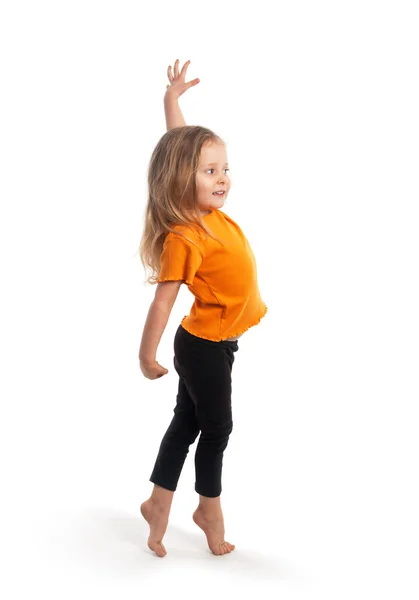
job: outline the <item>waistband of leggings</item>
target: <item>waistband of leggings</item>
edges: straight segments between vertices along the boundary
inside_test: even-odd
[[[226,346],[232,348],[238,348],[238,340],[227,340],[215,341],[200,337],[192,334],[188,331],[180,324],[178,330],[179,331],[180,329],[182,334],[196,341],[200,341],[209,344],[207,345],[220,346]]]

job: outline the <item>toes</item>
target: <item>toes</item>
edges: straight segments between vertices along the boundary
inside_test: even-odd
[[[167,552],[163,544],[164,543],[158,542],[157,543],[155,551],[156,553],[159,557],[164,557],[167,553]]]
[[[164,546],[162,545],[164,544],[159,545],[161,546],[161,555],[164,556],[168,553],[167,552]]]
[[[231,544],[228,542],[224,542],[224,553],[229,553],[235,549],[235,545]]]
[[[235,549],[235,545],[231,544],[228,542],[224,541],[224,542],[218,544],[218,546],[216,549],[212,550],[213,554],[218,555],[223,555],[229,553]]]
[[[167,552],[162,542],[160,542],[150,541],[148,545],[151,551],[152,550],[157,556],[161,557],[164,557],[167,553]]]

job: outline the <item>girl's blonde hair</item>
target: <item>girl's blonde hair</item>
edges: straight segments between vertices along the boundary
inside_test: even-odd
[[[203,232],[223,244],[206,225],[200,211],[197,197],[196,174],[198,170],[201,149],[204,144],[224,144],[223,140],[211,130],[202,126],[183,126],[171,129],[162,136],[153,151],[148,169],[148,197],[144,220],[144,228],[139,247],[139,255],[145,271],[148,265],[151,269],[151,273],[144,282],[156,284],[160,271],[160,259],[166,235],[170,232],[183,236],[196,246],[195,241],[172,228],[176,225],[192,226],[200,236]]]

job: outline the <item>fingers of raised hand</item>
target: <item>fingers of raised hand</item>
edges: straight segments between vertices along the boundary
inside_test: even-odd
[[[190,63],[190,60],[188,60],[184,65],[181,71],[181,75],[184,76],[186,75],[186,72],[188,67]]]
[[[176,79],[180,76],[185,76],[186,72],[187,69],[190,63],[190,60],[187,61],[182,68],[181,72],[179,73],[178,67],[179,61],[177,58],[174,64],[174,73],[172,76],[172,68],[169,64],[167,72],[169,80],[171,83],[174,79]]]
[[[178,70],[179,63],[179,59],[176,59],[174,66],[174,74],[176,78],[179,76],[179,68]],[[187,63],[185,63],[180,74],[180,75],[184,75],[185,65],[186,67]]]
[[[176,59],[174,66],[174,74],[172,74],[172,68],[169,64],[167,71],[168,78],[170,82],[170,85],[166,85],[166,90],[173,84],[177,82],[185,83],[185,78],[187,69],[191,61],[189,60],[184,64],[180,73],[178,69],[179,59]],[[186,83],[186,89],[195,85],[199,83],[199,78],[197,78]]]
[[[171,65],[169,65],[167,71],[168,78],[171,83],[173,79],[173,76],[171,72]]]
[[[173,71],[174,71],[172,75],[172,67],[170,64],[168,67],[168,72],[167,70],[169,81],[172,83],[174,79],[177,79],[179,72],[178,74],[178,70],[177,66],[179,61],[178,62],[178,58],[175,62]]]

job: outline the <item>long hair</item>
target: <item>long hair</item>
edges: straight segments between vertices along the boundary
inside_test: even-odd
[[[146,274],[145,283],[156,284],[160,271],[160,258],[165,237],[170,232],[181,235],[197,246],[196,242],[177,230],[173,230],[176,225],[192,227],[200,236],[207,234],[212,238],[223,243],[206,225],[200,211],[197,196],[196,176],[199,166],[199,161],[202,145],[210,143],[224,144],[223,140],[211,130],[202,126],[184,126],[171,129],[160,138],[152,154],[148,169],[148,197],[144,219],[144,227],[138,252]],[[151,270],[151,274],[147,276],[147,265]]]

